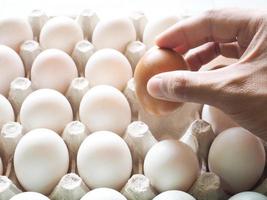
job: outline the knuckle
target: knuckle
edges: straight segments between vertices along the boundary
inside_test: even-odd
[[[202,16],[202,19],[206,27],[209,31],[209,33],[211,34],[207,35],[206,42],[214,41],[213,35],[214,29],[213,31],[214,27],[214,22],[217,17],[219,12],[218,10],[212,10],[214,9],[206,11],[205,11]]]
[[[211,19],[218,18],[219,15],[219,17],[221,16],[225,16],[230,15],[237,12],[236,11],[236,10],[232,8],[227,8],[229,9],[210,9],[204,12],[203,14],[204,14],[203,16],[208,19],[210,20]]]
[[[186,77],[185,73],[181,72],[179,72],[179,76],[175,75],[170,78],[168,82],[168,93],[175,97],[185,98],[186,91],[185,93],[185,91],[188,85],[188,79]]]
[[[218,10],[210,9],[212,10],[208,10],[204,12],[203,16],[208,19],[209,19],[215,16],[217,11]]]

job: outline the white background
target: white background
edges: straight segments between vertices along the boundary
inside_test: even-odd
[[[112,16],[120,14],[124,14],[128,13],[133,10],[137,10],[144,11],[148,17],[153,16],[158,16],[168,14],[178,14],[189,15],[196,14],[205,10],[213,8],[231,7],[250,8],[267,9],[267,0],[0,0],[0,17],[15,16],[22,16],[26,17],[32,9],[42,9],[46,11],[49,15],[73,14],[77,14],[82,10],[87,8],[96,10],[100,17]]]

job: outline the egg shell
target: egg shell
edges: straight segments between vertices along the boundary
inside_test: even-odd
[[[176,140],[164,140],[157,143],[150,149],[145,158],[144,165],[144,173],[149,179],[152,185],[156,190],[160,192],[164,192],[170,190],[178,190],[187,191],[190,187],[195,181],[199,174],[199,164],[197,156],[189,146],[183,143]]]
[[[67,90],[71,82],[74,78],[78,77],[78,72],[75,63],[69,55],[63,51],[56,49],[49,49],[40,53],[36,58],[33,63],[31,71],[31,79],[33,88],[37,89],[46,88],[54,89],[64,94]]]
[[[249,190],[255,185],[261,176],[263,172],[265,164],[265,153],[263,145],[261,141],[255,136],[248,131],[240,127],[235,127],[226,130],[219,134],[215,139],[210,148],[208,160],[209,166],[210,171],[215,173],[221,178],[223,187],[226,192],[231,193],[235,193],[244,191]]]
[[[125,96],[117,89],[111,86],[105,85],[100,85],[92,88],[85,94],[81,101],[79,111],[80,120],[87,126],[90,132],[106,130],[114,132],[121,136],[125,133],[124,132],[131,121],[131,110],[128,102]]]
[[[162,193],[158,195],[154,198],[152,199],[155,200],[197,200],[194,197],[187,193],[182,191],[174,190],[169,190],[171,191],[167,191]]]
[[[131,20],[127,18],[120,17],[118,18],[114,18],[105,20],[101,20],[96,26],[93,33],[92,38],[92,42],[94,46],[98,49],[108,48],[112,48],[117,50],[123,53],[125,50],[128,43],[136,40],[136,33],[135,28]]]
[[[45,196],[39,193],[33,192],[24,192],[22,193],[17,194],[10,199],[11,200],[48,200],[50,199]]]
[[[104,84],[113,86],[122,91],[126,86],[128,80],[132,78],[132,69],[130,64],[126,57],[123,54],[116,50],[112,49],[101,49],[103,50],[99,50],[92,55],[89,59],[86,65],[85,72],[85,76],[88,80],[91,86],[101,85]]]
[[[147,24],[144,30],[143,37],[143,42],[147,47],[147,49],[149,49],[155,45],[155,40],[158,35],[173,25],[179,21],[179,18],[176,16],[164,16],[159,19],[154,20],[150,20]]]
[[[213,130],[216,135],[217,135],[223,131],[230,128],[240,126],[232,120],[229,116],[219,109],[215,107],[207,105],[204,105],[202,111],[202,119],[206,121],[211,124]]]
[[[3,173],[3,163],[1,157],[0,158],[0,175],[4,174]]]
[[[182,56],[172,50],[168,49],[161,49],[156,47],[149,50],[141,59],[138,63],[135,70],[134,77],[135,82],[136,86],[136,94],[141,104],[147,112],[151,114],[158,115],[165,115],[173,111],[183,104],[182,103],[176,102],[172,102],[161,100],[154,98],[148,93],[147,88],[147,84],[150,78],[157,74],[164,72],[179,70],[187,70],[187,65]]]
[[[0,93],[0,130],[1,130],[3,125],[8,122],[16,120],[15,119],[14,111],[12,107],[12,106],[8,100],[2,95]]]
[[[14,155],[14,167],[16,175],[20,183],[26,191],[32,191],[41,193],[46,195],[49,194],[56,185],[63,175],[67,174],[69,163],[69,156],[67,147],[62,138],[58,134],[51,130],[42,128],[33,130],[27,133],[22,137],[17,146]]]
[[[108,188],[98,188],[88,192],[86,195],[81,198],[81,200],[127,200],[122,194],[115,190]]]
[[[33,33],[30,25],[26,20],[19,18],[5,18],[0,20],[0,44],[2,44],[8,46],[17,52],[19,52],[21,44],[25,41],[28,40],[32,40],[33,38]]]
[[[0,45],[0,61],[1,59],[0,66],[0,94],[2,94],[5,96],[7,96],[9,91],[10,85],[10,84],[15,78],[19,77],[23,77],[25,76],[25,72],[22,60],[21,59],[17,53],[12,49],[9,47],[4,45]],[[0,31],[1,33],[1,29]]]
[[[229,200],[267,200],[267,197],[262,194],[255,192],[250,191],[248,192],[242,192],[235,195],[228,199]]]
[[[78,151],[77,158],[77,166],[79,174],[81,177],[90,188],[106,187],[118,190],[122,188],[129,178],[131,174],[132,168],[132,159],[130,151],[125,141],[121,137],[114,133],[107,131],[100,131],[91,134],[84,140],[80,147]]]
[[[46,22],[42,29],[40,33],[40,44],[43,49],[55,48],[58,49],[62,50],[69,54],[71,54],[77,42],[83,40],[83,32],[81,28],[76,21],[68,17],[63,16],[59,16],[51,19]]]
[[[50,89],[40,89],[31,93],[24,101],[21,107],[20,116],[20,121],[24,128],[28,131],[37,128],[46,128],[51,129],[60,134],[61,134],[64,128],[68,123],[72,121],[73,117],[73,114],[71,106],[65,96],[58,92],[54,90]]]

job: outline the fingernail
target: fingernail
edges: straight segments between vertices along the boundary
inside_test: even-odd
[[[154,77],[150,79],[147,84],[147,89],[149,94],[154,97],[163,97],[163,95],[161,90],[162,86],[161,88],[162,81],[163,82],[161,77]]]

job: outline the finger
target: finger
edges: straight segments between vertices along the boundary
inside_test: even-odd
[[[220,48],[220,54],[226,57],[230,58],[234,58],[239,59],[243,54],[245,50],[245,48],[240,47],[238,43],[239,42],[235,42],[231,43],[226,43],[218,45],[220,46],[219,50]]]
[[[185,58],[191,70],[195,71],[199,70],[200,67],[208,63],[215,58],[220,55],[222,55],[229,58],[240,58],[241,54],[241,51],[239,46],[237,42],[230,43],[220,44],[214,42],[210,42],[190,50],[186,55]]]
[[[210,42],[205,44],[191,50],[185,55],[185,59],[188,64],[188,65],[192,71],[197,71],[203,65],[204,65],[212,60],[217,57],[220,53],[219,47],[218,43]]]
[[[223,76],[223,74],[229,74],[228,68],[223,68],[218,70],[208,71],[200,71],[196,72],[186,71],[179,71],[162,73],[157,75],[153,77],[149,80],[147,85],[147,89],[150,95],[156,98],[176,102],[194,102],[202,104],[207,104],[216,106],[221,104],[222,99],[225,100],[222,96],[227,96],[223,87],[222,83],[226,82],[225,79],[229,76]]]
[[[214,42],[227,43],[235,41],[239,34],[243,34],[242,30],[246,26],[250,19],[249,12],[243,13],[246,11],[236,11],[236,9],[229,9],[227,10],[215,10],[207,12],[198,17],[191,18],[183,20],[174,25],[158,36],[156,40],[156,44],[160,47],[165,48],[171,48],[182,54],[193,48],[212,41]]]

